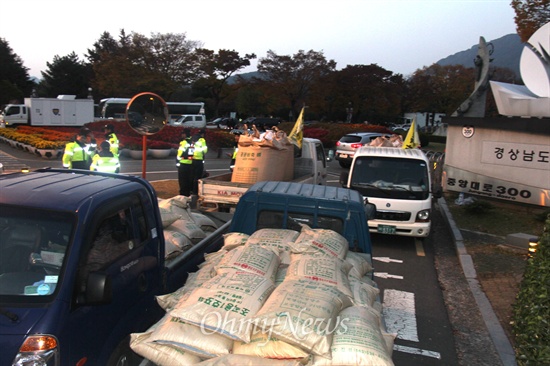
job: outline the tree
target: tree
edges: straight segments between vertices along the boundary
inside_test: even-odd
[[[51,63],[47,62],[48,71],[41,72],[43,78],[38,87],[38,96],[49,97],[54,98],[61,94],[65,94],[76,95],[77,98],[86,98],[89,94],[88,89],[90,86],[87,76],[87,67],[84,62],[79,60],[78,56],[73,51],[71,54],[61,57],[56,55]]]
[[[550,21],[550,0],[512,0],[511,5],[516,14],[515,18],[516,28],[522,42],[527,42],[531,36],[533,34],[541,27]]]
[[[113,96],[120,97],[129,97],[146,90],[153,91],[168,100],[172,94],[194,80],[197,74],[197,66],[193,53],[194,49],[202,44],[198,42],[187,40],[185,34],[152,34],[150,38],[135,32],[128,35],[121,29],[118,41],[114,40],[106,31],[94,45],[94,49],[88,50],[88,59],[93,67],[93,88],[98,91],[101,97]]]
[[[8,42],[4,39],[0,37],[0,105],[6,104],[12,102],[22,103],[24,97],[29,97],[35,84],[30,78],[28,73],[29,69],[24,66],[20,56],[14,53]]]
[[[219,109],[221,102],[229,96],[236,88],[233,88],[228,85],[228,79],[237,71],[245,67],[250,65],[250,60],[256,58],[256,54],[247,54],[243,57],[240,57],[238,52],[231,50],[220,49],[217,54],[210,50],[202,48],[195,50],[195,54],[199,68],[202,77],[194,84],[196,88],[205,90],[206,96],[211,99],[215,118],[219,115]]]
[[[414,72],[412,76],[407,80],[408,96],[410,112],[423,112],[452,114],[460,105],[472,92],[475,84],[475,72],[474,68],[467,68],[461,65],[451,65],[443,66],[436,64],[432,64],[431,66],[420,69]]]
[[[350,65],[343,69],[332,73],[327,77],[323,78],[316,84],[314,96],[310,106],[326,118],[333,120],[346,120],[347,108],[352,108],[351,122],[360,122],[367,121],[371,123],[383,123],[394,119],[402,114],[402,101],[404,85],[404,80],[401,74],[394,74],[390,71],[384,69],[375,64],[369,65]]]
[[[277,55],[274,51],[269,50],[266,57],[259,60],[258,67],[258,71],[264,74],[265,78],[264,82],[270,84],[270,91],[284,100],[293,116],[297,116],[300,109],[310,95],[312,86],[322,77],[327,75],[334,71],[337,63],[333,60],[327,60],[322,52],[318,52],[311,50],[306,53],[302,50],[292,56],[284,55]]]

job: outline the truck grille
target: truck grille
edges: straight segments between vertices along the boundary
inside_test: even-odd
[[[410,220],[411,214],[410,212],[403,212],[387,211],[383,211],[377,210],[376,215],[376,219],[380,220],[397,221],[406,221]]]

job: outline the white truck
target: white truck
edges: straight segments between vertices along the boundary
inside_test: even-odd
[[[81,126],[87,123],[94,121],[94,103],[93,99],[76,99],[76,95],[60,95],[56,98],[25,98],[25,104],[8,104],[0,114],[0,125],[5,126],[21,124],[26,124],[36,126]]]
[[[419,149],[405,149],[393,147],[371,147],[367,146],[359,149],[354,157],[349,173],[342,173],[340,181],[343,187],[356,190],[377,207],[376,219],[368,221],[369,232],[376,233],[424,238],[430,234],[431,222],[432,199],[441,197],[441,187],[432,187],[431,170],[431,163],[423,151]]]
[[[200,207],[224,211],[235,207],[241,196],[255,183],[248,183],[232,182],[232,173],[228,173],[221,175],[200,179],[198,186],[198,203]],[[294,158],[294,165],[293,178],[290,182],[301,183],[306,183],[320,185],[326,185],[327,173],[327,160],[323,146],[320,140],[311,138],[304,138],[302,144],[301,155]]]

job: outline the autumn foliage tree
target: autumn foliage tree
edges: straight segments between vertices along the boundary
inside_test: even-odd
[[[533,33],[534,33],[541,27],[550,21],[550,0],[512,0],[511,5],[515,12],[516,13],[515,20],[517,30],[522,42],[527,42]]]
[[[293,116],[297,117],[300,109],[310,95],[312,87],[318,80],[334,71],[337,63],[333,60],[327,60],[323,53],[311,50],[307,52],[300,50],[295,55],[277,55],[274,51],[269,50],[266,57],[259,60],[258,67],[258,71],[262,73],[263,78],[257,82],[270,84],[269,91],[286,102],[286,106],[291,112]]]

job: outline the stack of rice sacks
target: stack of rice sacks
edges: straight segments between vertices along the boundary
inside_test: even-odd
[[[162,222],[165,241],[165,255],[167,260],[176,257],[206,237],[210,233],[217,229],[217,225],[208,217],[200,213],[191,211],[190,202],[190,198],[185,196],[177,196],[167,199],[159,199],[158,203]]]
[[[371,260],[367,254],[348,252],[348,241],[333,230],[313,229],[303,224],[301,232],[285,229],[261,229],[252,234],[230,233],[224,235],[224,246],[217,252],[208,254],[197,272],[190,274],[186,284],[174,293],[157,297],[157,301],[166,311],[165,317],[144,333],[132,334],[131,347],[137,353],[160,366],[197,364],[206,365],[394,365],[391,358],[395,334],[385,334],[381,318],[381,306],[378,300],[379,289],[371,279]]]

